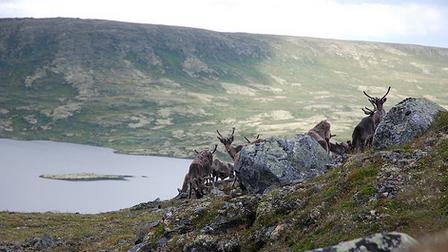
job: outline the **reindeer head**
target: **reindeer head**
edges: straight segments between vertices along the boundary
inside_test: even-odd
[[[217,145],[215,144],[214,148],[211,152],[209,149],[205,149],[199,152],[196,150],[194,150],[197,155],[196,158],[201,159],[206,159],[210,166],[211,165],[213,161],[213,155],[216,151],[217,149]]]
[[[390,86],[389,86],[387,91],[385,95],[381,98],[375,97],[373,97],[369,95],[364,91],[363,90],[364,95],[366,95],[367,96],[369,101],[378,111],[382,111],[383,109],[383,105],[386,101],[387,100],[386,96],[387,96],[391,88]]]
[[[234,141],[234,137],[235,127],[233,127],[232,130],[231,134],[227,137],[223,137],[218,130],[216,130],[218,134],[217,138],[219,139],[222,144],[226,146],[230,145]]]
[[[223,145],[224,145],[227,152],[232,159],[235,160],[235,158],[239,155],[237,155],[241,150],[243,146],[244,145],[236,145],[238,146],[232,145],[234,138],[235,127],[233,127],[232,130],[231,134],[227,137],[223,137],[218,130],[216,130],[218,134],[217,138],[218,138]]]

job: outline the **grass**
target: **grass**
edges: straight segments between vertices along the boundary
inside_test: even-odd
[[[55,238],[60,238],[65,241],[69,241],[70,249],[83,250],[95,250],[98,248],[114,248],[120,250],[131,246],[134,242],[139,225],[144,222],[148,222],[161,219],[160,214],[144,211],[132,211],[126,210],[122,211],[92,215],[60,213],[26,213],[0,212],[1,225],[0,234],[0,240],[4,242],[24,242],[32,237],[41,236],[44,234],[48,234]],[[63,251],[69,248],[65,247],[57,247],[55,251]]]

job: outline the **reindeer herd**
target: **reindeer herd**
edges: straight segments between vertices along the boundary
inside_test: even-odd
[[[365,107],[361,109],[367,116],[363,118],[356,126],[352,134],[352,141],[330,143],[330,139],[335,136],[330,133],[331,124],[325,120],[321,121],[307,133],[316,140],[329,155],[331,152],[337,155],[341,155],[351,152],[362,152],[371,147],[375,130],[386,113],[383,106],[387,99],[386,97],[389,93],[391,88],[390,86],[386,92],[381,98],[369,96],[364,90],[363,92],[373,107],[372,109]],[[195,150],[196,156],[190,165],[188,172],[185,176],[182,189],[178,189],[181,196],[187,194],[190,199],[194,191],[196,198],[201,198],[207,191],[210,185],[214,186],[219,179],[224,180],[227,178],[233,179],[232,188],[238,180],[238,173],[234,168],[232,163],[222,161],[217,159],[213,159],[213,155],[217,149],[217,144],[212,150],[206,149],[199,152]],[[218,140],[223,144],[226,151],[235,164],[239,159],[242,148],[248,145],[260,143],[264,141],[259,134],[253,142],[244,136],[247,143],[238,145],[233,144],[235,129],[233,127],[231,132],[226,138],[216,129]]]

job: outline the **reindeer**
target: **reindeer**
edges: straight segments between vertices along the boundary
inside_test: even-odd
[[[383,106],[387,99],[386,97],[388,94],[391,88],[389,85],[387,92],[382,98],[374,97],[373,97],[369,95],[364,91],[363,90],[364,95],[368,97],[369,102],[376,108],[376,112],[374,116],[375,124],[378,125],[386,113],[383,107]]]
[[[347,141],[345,142],[339,142],[341,143],[335,142],[336,143],[329,142],[328,141],[329,145],[330,152],[334,153],[338,155],[342,155],[348,152],[352,148],[351,143],[351,141]],[[337,135],[330,135],[330,139],[336,136]]]
[[[213,161],[212,168],[212,177],[214,182],[218,181],[218,177],[219,178],[222,180],[223,180],[228,177],[230,178],[234,178],[234,168],[232,164],[230,163],[221,161],[221,160],[216,159]]]
[[[185,176],[183,184],[182,189],[178,189],[179,193],[187,193],[189,190],[189,198],[191,198],[192,189],[196,192],[196,195],[201,194],[203,187],[206,179],[210,177],[212,171],[211,168],[213,161],[213,155],[216,151],[218,145],[215,145],[213,151],[207,149],[200,152],[195,150],[197,155],[190,165],[188,173]]]
[[[330,129],[331,125],[330,124],[327,120],[324,120],[318,123],[318,124],[308,131],[308,135],[312,136],[329,154],[330,149],[329,148],[329,141],[331,137]]]
[[[376,127],[375,117],[376,107],[372,110],[366,107],[361,110],[368,116],[363,118],[358,124],[355,128],[352,134],[352,145],[355,152],[364,151],[365,147],[371,146]]]
[[[356,152],[360,151],[364,151],[365,147],[370,147],[372,144],[374,135],[376,128],[386,113],[383,106],[387,99],[386,97],[390,91],[391,87],[389,86],[387,91],[381,98],[369,96],[366,92],[367,91],[363,91],[364,95],[368,97],[369,102],[373,105],[374,109],[372,111],[366,107],[363,111],[368,117],[363,118],[360,123],[356,126],[352,135],[352,143],[353,147]]]
[[[219,139],[219,140],[224,146],[227,152],[233,161],[236,162],[239,158],[239,153],[244,146],[242,145],[233,145],[234,137],[235,127],[233,127],[230,136],[226,137],[223,137],[218,130],[216,130],[218,134],[217,138]]]

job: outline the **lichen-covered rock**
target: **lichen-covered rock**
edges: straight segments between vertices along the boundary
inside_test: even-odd
[[[188,252],[215,252],[213,251],[220,252],[239,252],[241,249],[239,242],[235,239],[221,239],[214,237],[210,235],[201,234],[196,237],[191,244],[186,245],[183,249],[183,251]]]
[[[249,192],[256,193],[261,193],[267,188],[273,185],[286,184],[293,182],[297,182],[312,178],[325,172],[331,162],[331,158],[323,148],[311,137],[305,134],[299,134],[294,137],[287,139],[274,137],[270,138],[263,142],[246,146],[240,151],[240,159],[235,165],[235,170],[237,171],[242,184]]]
[[[379,124],[374,135],[373,144],[374,148],[379,149],[383,149],[392,146],[405,144],[409,143],[428,129],[437,117],[438,113],[441,111],[445,111],[445,109],[426,99],[420,98],[407,98],[396,105],[388,112]]]
[[[147,242],[142,242],[144,243],[140,243],[129,249],[128,252],[150,252],[151,250],[151,243]]]
[[[257,205],[259,201],[259,197],[252,195],[246,195],[238,198],[227,201],[224,204],[218,211],[218,213],[213,222],[208,225],[201,230],[204,233],[219,233],[226,232],[233,228],[237,227],[246,226],[251,226],[255,220],[256,216]]]
[[[39,250],[45,250],[50,249],[50,248],[55,246],[56,244],[56,240],[52,237],[47,234],[45,234],[41,237],[36,237],[32,238],[29,242],[25,244],[26,246],[27,247]]]
[[[308,251],[309,252],[347,252],[351,251],[376,252],[382,251],[383,252],[404,252],[417,243],[413,238],[406,234],[402,233],[394,232],[388,233],[379,233],[363,238],[356,239],[351,241],[342,242],[336,245],[324,248],[317,249]]]

